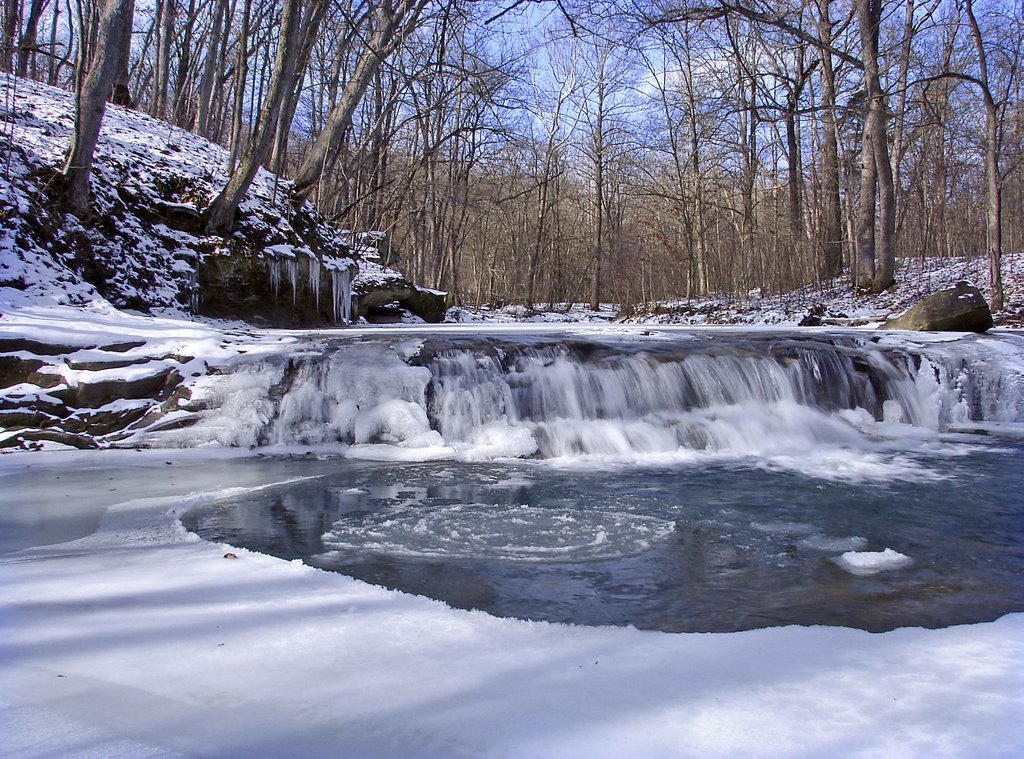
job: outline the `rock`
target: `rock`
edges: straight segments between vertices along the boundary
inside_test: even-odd
[[[230,251],[204,257],[198,273],[198,314],[217,318],[242,319],[259,326],[280,327],[309,327],[328,326],[332,324],[332,297],[329,271],[321,269],[315,282],[311,280],[308,257],[288,261],[242,251]],[[295,280],[294,300],[289,267],[294,268]],[[276,264],[278,277],[276,289],[271,271]]]
[[[356,282],[357,315],[367,317],[371,322],[378,311],[396,307],[409,311],[429,323],[439,323],[443,320],[448,307],[448,293],[422,288],[400,277],[392,277],[370,282]]]
[[[439,323],[444,319],[448,306],[448,298],[447,293],[419,287],[414,285],[412,289],[412,294],[400,303],[428,323]]]
[[[813,304],[808,310],[797,325],[803,327],[810,326],[822,326],[822,319],[826,312],[826,308],[824,304]]]
[[[988,304],[981,292],[974,286],[966,282],[958,282],[954,288],[936,292],[923,298],[906,312],[886,321],[882,328],[921,331],[945,331],[982,332],[993,327],[993,318]]]
[[[166,400],[183,379],[180,373],[175,369],[162,368],[146,376],[89,382],[83,382],[74,387],[51,393],[75,408],[96,409],[116,401],[129,399],[133,400],[152,399],[159,401]]]
[[[15,355],[0,355],[0,388],[8,388],[28,381],[29,377],[36,373],[44,365],[43,361],[36,359],[25,359]]]
[[[81,410],[72,417],[63,421],[61,427],[65,432],[76,435],[95,437],[100,437],[124,430],[147,414],[148,409],[144,407],[136,407],[121,410],[92,412],[87,410]]]
[[[41,429],[37,430],[26,430],[0,441],[0,448],[19,448],[33,450],[39,448],[41,442],[52,442],[80,449],[94,449],[99,447],[98,443],[89,436],[71,434],[58,429]]]

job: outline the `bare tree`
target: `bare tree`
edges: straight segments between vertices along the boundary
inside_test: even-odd
[[[131,34],[135,0],[106,0],[101,16],[93,54],[77,98],[75,127],[63,171],[65,180],[64,203],[68,210],[80,216],[88,212],[90,205],[90,179],[94,155],[107,102],[112,93],[116,79],[123,66],[123,58],[128,47],[127,40]]]
[[[313,144],[294,177],[294,198],[300,201],[308,198],[323,174],[328,163],[336,157],[344,134],[349,127],[355,111],[380,65],[396,50],[417,25],[422,12],[431,0],[379,0],[372,14],[372,22],[361,57],[325,122],[325,126]]]
[[[296,56],[298,52],[302,19],[302,0],[284,0],[280,18],[280,29],[272,76],[251,143],[238,162],[225,187],[207,209],[206,228],[208,233],[224,233],[232,227],[238,207],[248,190],[260,167],[269,155],[276,133],[279,118],[286,97],[293,87],[296,74]],[[316,12],[325,0],[312,0],[309,12]]]
[[[860,177],[860,205],[857,223],[857,247],[855,281],[859,288],[878,293],[893,285],[895,268],[895,195],[886,128],[886,106],[879,73],[879,34],[882,4],[881,0],[856,0],[856,11],[861,42],[861,55],[864,67],[865,94]]]
[[[966,16],[977,59],[978,75],[970,78],[980,89],[984,105],[986,126],[984,144],[985,164],[987,255],[989,264],[992,308],[997,311],[1002,309],[1004,297],[1001,271],[1002,261],[1002,178],[1000,172],[1000,134],[1001,108],[996,99],[990,78],[990,69],[984,38],[974,10],[973,0],[963,0],[963,9]]]
[[[826,277],[837,277],[842,272],[842,210],[840,192],[841,187],[836,117],[836,74],[831,50],[834,46],[834,23],[830,15],[831,0],[815,0],[820,61],[819,74],[821,85],[821,173],[822,199],[821,212],[822,220],[819,238],[821,253],[822,274]]]

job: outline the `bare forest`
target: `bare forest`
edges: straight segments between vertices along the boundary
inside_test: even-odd
[[[993,310],[1002,308],[1001,252],[1024,248],[1022,61],[1024,54],[1024,4],[1018,0],[478,0],[3,0],[0,70],[76,91],[79,117],[64,172],[68,210],[88,214],[90,157],[107,101],[146,112],[218,142],[229,150],[228,179],[218,197],[204,199],[204,223],[211,234],[229,231],[239,204],[260,165],[275,170],[296,202],[311,200],[340,228],[387,231],[387,261],[423,284],[449,291],[460,303],[641,303],[659,299],[782,292],[849,272],[850,287],[878,293],[900,276],[900,258],[973,257],[987,260]]]

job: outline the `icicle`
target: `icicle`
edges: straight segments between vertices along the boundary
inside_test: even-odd
[[[294,258],[285,259],[285,268],[291,286],[292,294],[292,302],[295,306],[297,299],[297,263]]]
[[[352,269],[347,268],[344,273],[343,280],[343,288],[342,315],[343,321],[347,324],[351,322],[352,318]]]
[[[351,268],[346,268],[339,270],[332,270],[332,288],[334,321],[347,324],[351,321],[351,302],[352,298],[351,277]]]
[[[278,297],[281,279],[280,262],[277,258],[267,258],[267,264],[271,287],[273,291],[275,299]]]
[[[313,293],[317,311],[319,311],[320,303],[320,261],[314,257],[310,257],[308,269],[308,285]]]
[[[192,313],[198,313],[199,303],[199,292],[198,269],[191,271],[188,284],[189,302],[189,306]]]

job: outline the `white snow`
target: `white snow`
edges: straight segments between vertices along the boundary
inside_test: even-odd
[[[666,634],[622,628],[590,628],[492,618],[236,548],[203,542],[185,533],[173,517],[189,505],[225,492],[209,454],[105,452],[0,457],[0,477],[11,503],[64,501],[81,487],[78,481],[106,464],[135,472],[136,490],[107,493],[103,518],[82,526],[77,540],[0,555],[0,712],[5,755],[21,757],[326,756],[423,757],[824,756],[1015,757],[1024,738],[1024,613],[990,623],[936,630],[902,629],[878,635],[844,628],[779,628],[732,634]],[[183,476],[209,492],[189,494]]]
[[[907,567],[913,563],[912,558],[890,548],[886,548],[882,551],[875,552],[861,551],[849,551],[845,552],[834,560],[836,564],[850,573],[858,575],[872,575],[881,572],[894,570]]]

